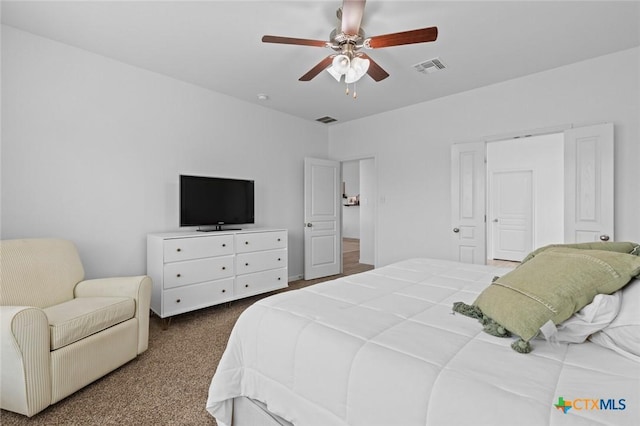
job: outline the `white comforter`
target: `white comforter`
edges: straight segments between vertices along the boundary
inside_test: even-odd
[[[244,312],[236,324],[210,387],[207,408],[221,426],[231,425],[232,398],[246,396],[264,403],[271,412],[299,426],[349,425],[353,426],[494,425],[609,425],[640,424],[640,364],[592,343],[570,345],[534,340],[531,354],[518,354],[509,347],[513,339],[502,339],[485,334],[476,320],[452,312],[452,304],[457,301],[472,303],[494,276],[506,273],[507,269],[428,259],[413,259],[359,274],[272,296],[258,302]],[[566,414],[554,406],[560,398],[575,404]],[[602,399],[607,409],[593,409],[597,402]]]

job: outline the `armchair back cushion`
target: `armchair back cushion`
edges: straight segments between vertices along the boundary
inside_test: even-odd
[[[59,239],[19,239],[0,242],[0,305],[29,306],[44,308],[68,301],[74,298],[74,286],[84,278],[84,270],[79,255],[75,246],[72,242]]]

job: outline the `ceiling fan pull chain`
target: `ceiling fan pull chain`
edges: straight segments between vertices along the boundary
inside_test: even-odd
[[[349,93],[349,87],[347,83],[346,86],[345,95],[347,95],[348,97]]]
[[[353,98],[354,100],[357,99],[356,84],[356,82],[354,82],[353,85]]]

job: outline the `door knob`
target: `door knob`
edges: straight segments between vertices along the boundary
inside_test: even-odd
[[[493,219],[493,222],[497,223],[499,221],[498,218],[494,218],[496,219]]]
[[[312,227],[313,226],[312,223],[306,223],[306,227]]]
[[[453,228],[453,232],[456,233],[458,233],[460,231],[459,228],[455,227],[457,228]]]
[[[604,234],[602,235],[600,235],[599,239],[602,241],[609,241],[610,237],[608,235]]]

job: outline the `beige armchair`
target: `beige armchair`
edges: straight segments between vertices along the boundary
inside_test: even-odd
[[[134,358],[147,349],[148,340],[151,279],[145,276],[84,280],[84,270],[76,248],[72,242],[58,239],[24,239],[0,241],[0,408],[30,416],[55,403]]]

